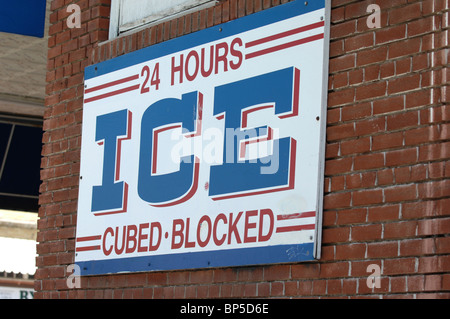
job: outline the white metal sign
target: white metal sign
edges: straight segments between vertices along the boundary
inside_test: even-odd
[[[124,272],[235,266],[305,261],[320,257],[320,247],[328,58],[329,5],[322,1],[295,1],[256,14],[179,38],[89,67],[85,71],[85,95],[83,117],[79,202],[77,222],[76,261],[84,275]]]

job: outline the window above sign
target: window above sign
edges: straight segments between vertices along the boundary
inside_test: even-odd
[[[167,0],[163,1],[159,0],[112,0],[111,7],[110,24],[109,39],[115,38],[121,34],[132,31],[141,27],[162,22],[162,21],[175,18],[180,15],[199,10],[212,6],[218,1],[214,0]]]

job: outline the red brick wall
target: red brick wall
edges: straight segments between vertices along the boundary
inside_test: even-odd
[[[118,298],[141,297],[157,298],[248,297],[332,297],[399,298],[450,297],[450,99],[448,62],[449,56],[449,0],[410,0],[376,1],[332,0],[329,92],[322,259],[318,262],[271,266],[128,274],[82,277],[80,289],[69,289],[66,284],[68,266],[74,262],[74,256],[83,98],[83,72],[85,67],[141,48],[250,14],[288,1],[244,0],[225,0],[214,7],[107,42],[110,0],[53,0],[51,6],[47,79],[41,178],[37,267],[34,298]],[[80,29],[69,29],[65,22],[68,15],[66,8],[69,3],[77,3],[82,8],[82,24]],[[366,24],[368,4],[377,3],[381,6],[381,29],[369,29]],[[370,263],[381,267],[381,288],[368,289],[366,283]]]

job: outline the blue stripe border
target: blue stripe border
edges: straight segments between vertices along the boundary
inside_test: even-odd
[[[137,64],[190,48],[254,29],[263,26],[317,10],[325,8],[325,0],[316,0],[308,1],[305,7],[305,1],[297,0],[268,9],[234,20],[212,27],[189,34],[157,44],[96,64],[89,66],[85,68],[85,80],[93,78]]]
[[[195,269],[241,266],[252,266],[265,264],[282,263],[289,263],[315,260],[313,256],[314,247],[314,243],[307,243],[305,244],[270,246],[262,247],[212,251],[204,252],[173,254],[125,258],[93,261],[75,262],[80,268],[81,276],[132,272]]]

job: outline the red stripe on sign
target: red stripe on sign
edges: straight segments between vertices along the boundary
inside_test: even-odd
[[[247,54],[244,58],[249,59],[256,57],[281,50],[296,46],[319,40],[324,38],[324,33],[320,34],[301,39],[284,44],[276,46],[262,50]]]
[[[276,233],[294,232],[298,231],[309,230],[314,230],[315,228],[315,224],[310,224],[306,225],[291,226],[283,227],[279,227],[276,229]]]
[[[101,239],[101,235],[95,235],[97,236],[92,236],[80,237],[75,240],[78,242],[83,242],[88,241],[99,240]]]
[[[286,215],[278,215],[277,218],[278,221],[285,220],[298,219],[303,218],[314,217],[316,216],[316,212],[315,211],[311,211],[311,212],[298,213]]]
[[[100,250],[101,248],[101,247],[99,244],[98,246],[94,246],[78,247],[76,248],[76,252],[89,251]]]
[[[120,84],[128,82],[133,80],[137,80],[139,78],[139,74],[131,76],[125,78],[114,81],[104,84],[94,87],[90,88],[85,90],[85,94],[86,94],[99,90],[103,89]]]
[[[128,92],[139,89],[140,85],[139,84],[133,86],[121,89],[107,93],[90,98],[84,100],[84,103],[88,103],[91,102],[105,98]]]
[[[285,37],[300,33],[322,27],[326,24],[322,21],[316,23],[301,27],[291,30],[283,32],[270,36],[256,40],[246,43],[245,46],[247,48],[251,47],[268,42],[279,39]]]

